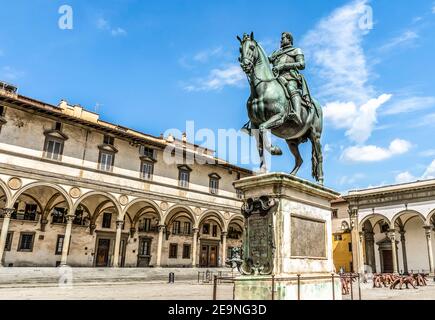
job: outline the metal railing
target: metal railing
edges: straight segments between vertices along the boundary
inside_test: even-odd
[[[197,281],[199,283],[209,283],[213,282],[214,277],[216,276],[220,279],[218,281],[219,283],[223,283],[225,282],[227,278],[232,279],[234,279],[234,273],[233,271],[229,272],[217,271],[211,271],[208,270],[204,271],[200,271],[198,272]]]
[[[340,279],[340,287],[342,291],[342,295],[350,294],[350,299],[354,300],[354,295],[353,282],[356,282],[358,289],[358,300],[361,300],[361,283],[359,274],[340,274],[342,275],[332,274],[329,276],[303,276],[299,274],[293,277],[277,277],[273,275],[266,278],[262,277],[257,279],[251,277],[247,279],[231,277],[224,277],[214,274],[213,277],[213,300],[217,300],[218,285],[222,283],[233,283],[232,300],[235,300],[235,286],[237,281],[253,281],[270,282],[271,293],[270,300],[276,300],[276,282],[281,281],[290,282],[294,281],[297,285],[297,300],[302,300],[301,288],[304,281],[319,280],[331,280],[331,296],[332,300],[336,300],[336,280]],[[347,279],[350,285],[349,288],[349,292],[345,292],[344,287]]]

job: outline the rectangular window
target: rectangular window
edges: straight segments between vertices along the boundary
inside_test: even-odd
[[[146,232],[150,231],[151,227],[151,220],[150,218],[146,218],[144,219],[139,221],[139,232]]]
[[[338,216],[338,210],[337,209],[333,209],[332,212],[332,218],[337,218]]]
[[[54,129],[58,131],[62,131],[62,123],[58,122],[56,122],[54,128]]]
[[[210,178],[209,184],[210,192],[210,193],[215,194],[219,193],[218,192],[219,186],[219,180],[215,178]]]
[[[172,233],[175,235],[180,234],[180,228],[181,224],[180,221],[174,221],[173,224],[173,228]]]
[[[104,212],[103,214],[103,218],[102,227],[105,228],[111,228],[112,213],[108,212]]]
[[[154,159],[154,149],[152,149],[148,147],[141,146],[140,153],[141,155],[149,158]]]
[[[7,235],[5,245],[5,249],[3,250],[7,251],[11,251],[11,248],[13,236],[13,232],[8,232]]]
[[[46,144],[46,149],[45,156],[47,159],[56,160],[61,160],[63,142],[54,139],[48,138],[47,139]]]
[[[189,222],[184,222],[183,228],[184,229],[183,232],[185,235],[190,235],[191,233],[191,223]]]
[[[24,219],[25,220],[33,221],[36,220],[37,209],[37,205],[35,204],[26,204],[25,208]]]
[[[0,106],[0,116],[4,116],[5,107],[1,105]]]
[[[153,172],[154,168],[154,164],[151,162],[147,161],[143,161],[141,167],[142,178],[146,180],[152,180]]]
[[[34,233],[21,233],[20,238],[20,242],[18,247],[18,251],[27,252],[32,252],[33,248],[34,237]]]
[[[180,170],[179,173],[179,186],[184,188],[188,188],[189,186],[189,175],[190,175],[189,171],[185,170]]]
[[[213,237],[217,237],[217,225],[213,225],[212,230],[212,235]]]
[[[205,234],[209,234],[210,232],[210,225],[208,224],[204,224],[203,227],[202,233]]]
[[[114,162],[114,154],[110,153],[102,152],[100,152],[100,158],[99,162],[100,170],[107,171],[112,171],[112,167]]]
[[[182,258],[185,259],[190,259],[190,254],[191,248],[190,244],[184,244],[183,247],[183,254]]]
[[[113,147],[114,143],[114,137],[106,135],[105,135],[103,140],[103,144],[112,145]]]
[[[146,239],[142,239],[140,242],[139,255],[145,256],[149,256],[150,254],[150,240]]]
[[[342,235],[338,234],[336,235],[334,235],[334,240],[337,241],[341,241],[342,239]]]
[[[55,223],[66,223],[66,209],[64,208],[55,207],[53,210],[52,216],[53,218],[52,222]]]
[[[348,243],[348,248],[349,252],[352,252],[352,243]]]
[[[55,255],[61,255],[62,253],[63,246],[64,242],[64,235],[58,235],[57,240],[56,246]]]
[[[177,246],[177,244],[171,243],[169,249],[169,258],[174,259],[178,258],[177,257],[178,244]]]

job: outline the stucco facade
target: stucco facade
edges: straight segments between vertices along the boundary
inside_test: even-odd
[[[178,140],[171,137],[155,137],[100,120],[99,115],[63,101],[57,106],[52,105],[10,92],[0,91],[0,207],[0,255],[3,266],[53,266],[66,264],[72,266],[123,266],[127,267],[146,266],[222,266],[231,247],[240,246],[243,229],[243,218],[240,213],[241,200],[232,184],[234,180],[251,175],[250,171],[214,158],[213,152],[189,143],[186,139]],[[190,162],[190,155],[198,156],[203,162]]]

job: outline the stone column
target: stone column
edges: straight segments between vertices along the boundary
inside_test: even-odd
[[[404,273],[407,274],[408,272],[407,258],[405,236],[405,230],[401,230],[399,231],[400,235],[400,239],[402,248],[403,262]]]
[[[61,257],[61,261],[60,265],[62,266],[66,266],[67,264],[68,254],[72,229],[72,224],[75,217],[76,216],[72,214],[68,214],[66,217],[67,222],[66,227],[63,243],[62,253]]]
[[[396,243],[396,239],[395,230],[390,230],[388,234],[388,238],[389,237],[391,241],[392,251],[393,269],[393,273],[396,274],[398,273],[397,256]]]
[[[116,234],[114,250],[114,254],[113,263],[112,267],[116,268],[119,267],[119,256],[121,237],[122,228],[124,221],[122,220],[117,220],[116,223]]]
[[[428,256],[430,273],[432,276],[434,272],[433,255],[432,250],[431,235],[432,231],[431,230],[431,226],[424,226],[427,244]]]
[[[363,246],[364,236],[364,232],[359,232],[358,245],[358,253],[359,251],[358,258],[358,273],[362,274],[363,276],[364,272],[364,253]]]
[[[161,260],[163,241],[164,233],[165,229],[165,225],[159,225],[159,233],[157,249],[156,267],[160,267],[161,265]]]
[[[222,232],[222,252],[221,263],[221,267],[224,266],[225,266],[226,255],[227,247],[226,241],[227,239],[227,232]]]
[[[194,228],[193,231],[193,236],[192,253],[192,267],[195,268],[196,266],[197,250],[198,234],[199,230],[198,228]]]
[[[370,231],[364,233],[364,235],[366,247],[365,249],[367,261],[367,264],[371,266],[373,274],[374,273],[376,273],[376,263],[375,259],[374,240],[374,232]]]
[[[10,220],[11,216],[14,211],[15,210],[10,208],[6,208],[4,209],[0,209],[4,215],[3,222],[0,235],[0,267],[4,266],[3,265],[3,258],[6,241],[9,227]]]

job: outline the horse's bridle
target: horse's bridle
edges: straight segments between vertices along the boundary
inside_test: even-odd
[[[252,54],[253,58],[251,61],[250,59],[245,57],[244,60],[248,60],[252,65],[252,71],[249,72],[250,75],[252,73],[255,78],[255,79],[259,81],[255,86],[256,88],[260,83],[265,82],[271,82],[277,80],[279,77],[279,75],[276,76],[271,79],[262,79],[257,76],[255,72],[255,67],[258,57],[258,43],[254,40],[250,40],[252,41],[256,44],[257,56],[253,55]],[[251,82],[247,73],[248,82],[251,83]]]

